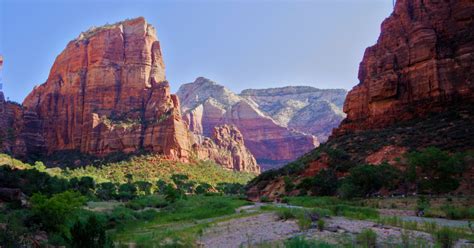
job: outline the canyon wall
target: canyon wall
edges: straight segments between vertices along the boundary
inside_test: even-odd
[[[298,131],[279,124],[269,116],[260,110],[257,103],[234,93],[222,86],[208,79],[200,77],[196,79],[195,82],[182,85],[177,93],[182,103],[183,117],[188,124],[191,131],[198,135],[210,137],[213,135],[214,127],[225,124],[233,125],[241,131],[246,145],[263,169],[269,169],[278,167],[302,155],[317,146],[319,142],[315,136]]]
[[[248,197],[257,200],[263,196],[273,199],[286,195],[296,195],[302,193],[297,190],[286,191],[285,177],[296,185],[306,179],[311,179],[322,169],[333,169],[339,178],[346,176],[350,168],[359,164],[379,164],[384,162],[404,168],[403,159],[405,153],[419,150],[432,146],[451,152],[461,152],[474,150],[474,62],[474,1],[442,1],[398,0],[392,14],[382,23],[380,37],[374,46],[367,48],[359,68],[359,82],[348,94],[343,107],[348,116],[333,133],[325,144],[279,170],[265,173],[251,182],[248,188]],[[467,171],[458,178],[461,185],[458,190],[470,195],[474,190],[474,167],[471,162],[467,162]]]

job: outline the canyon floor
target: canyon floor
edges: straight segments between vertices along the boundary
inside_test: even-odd
[[[357,236],[366,229],[370,229],[376,233],[377,241],[377,247],[394,247],[402,245],[407,242],[416,247],[431,247],[435,245],[436,241],[429,232],[411,230],[389,225],[381,224],[376,221],[360,220],[351,219],[343,217],[330,217],[324,218],[326,225],[323,230],[320,230],[314,225],[305,230],[301,230],[298,225],[296,220],[281,220],[277,213],[273,212],[266,212],[251,216],[233,219],[224,222],[220,222],[205,230],[199,241],[200,247],[213,247],[217,248],[240,247],[284,247],[284,241],[292,238],[299,237],[309,240],[314,240],[338,246],[351,247],[358,247]],[[428,223],[436,222],[438,226],[447,226],[468,227],[468,221],[461,221],[431,218],[413,217],[416,222],[421,225]],[[456,242],[455,247],[474,247],[474,243],[465,239],[461,239]],[[240,210],[246,212],[255,212],[263,206],[270,206],[267,204],[257,204],[250,207],[245,207]],[[277,205],[271,204],[269,205],[281,208],[293,208],[296,206],[284,205],[279,204]]]

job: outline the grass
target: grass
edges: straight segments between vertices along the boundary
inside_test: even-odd
[[[215,186],[219,183],[236,183],[245,184],[250,180],[255,177],[255,174],[250,173],[229,171],[210,161],[198,161],[191,163],[182,163],[164,160],[158,155],[143,155],[136,156],[124,161],[103,164],[98,166],[88,166],[72,169],[68,168],[64,169],[57,167],[44,169],[50,176],[56,176],[68,179],[76,177],[92,177],[96,183],[108,182],[119,183],[126,183],[127,179],[126,175],[131,174],[134,181],[146,181],[154,184],[160,179],[171,183],[171,176],[175,174],[183,174],[188,176],[190,180]],[[37,167],[12,158],[8,155],[4,154],[0,154],[0,165],[7,165],[13,168],[22,169],[32,169]]]
[[[308,208],[313,208],[317,209],[322,212],[322,215],[331,215],[342,216],[353,219],[377,219],[379,215],[378,211],[373,208],[356,206],[360,203],[356,201],[351,202],[339,199],[335,197],[319,197],[301,196],[296,197],[287,197],[284,199],[288,204]]]
[[[240,215],[235,213],[235,209],[250,203],[234,197],[220,196],[191,196],[186,199],[180,200],[164,208],[159,212],[156,213],[154,218],[148,221],[139,220],[134,221],[117,228],[113,234],[114,239],[122,244],[133,242],[140,246],[146,246],[146,244],[159,244],[164,241],[176,244],[180,242],[185,246],[193,244],[203,229],[215,222],[214,218],[225,216]]]

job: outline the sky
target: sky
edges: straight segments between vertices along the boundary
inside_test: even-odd
[[[380,32],[380,24],[392,11],[392,0],[278,0],[272,1],[264,0],[105,0],[0,0],[0,53],[4,58],[4,67],[0,77],[5,95],[14,101],[21,102],[34,86],[45,82],[55,59],[71,40],[91,27],[114,23],[129,18],[143,16],[156,28],[163,52],[167,78],[174,93],[184,83],[192,82],[197,77],[204,76],[223,85],[236,92],[249,88],[266,88],[293,85],[307,85],[320,88],[341,88],[350,89],[357,84],[358,67],[366,47],[374,45]]]

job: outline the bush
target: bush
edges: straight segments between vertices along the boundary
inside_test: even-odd
[[[297,223],[301,230],[308,230],[311,226],[312,222],[311,218],[308,214],[304,213],[301,213],[297,214]]]
[[[330,207],[333,213],[333,214],[338,216],[342,216],[355,219],[376,219],[380,216],[377,210],[372,208],[364,207],[360,207],[350,206],[342,204],[341,204]]]
[[[94,214],[88,218],[86,222],[84,223],[80,221],[76,222],[71,229],[71,241],[72,247],[79,248],[99,248],[112,247],[112,242],[107,238],[104,224],[98,220],[96,216]]]
[[[419,192],[427,191],[431,191],[435,193],[446,193],[455,190],[459,187],[459,177],[466,168],[464,161],[465,154],[458,153],[451,155],[447,152],[434,147],[429,147],[420,152],[412,152],[407,155],[408,164],[407,177],[409,181],[417,184]]]
[[[323,231],[325,226],[325,221],[323,219],[319,219],[317,223],[318,229],[318,230]]]
[[[465,207],[457,207],[450,205],[446,205],[441,208],[441,209],[445,214],[446,218],[451,219],[456,219],[454,220],[463,219],[470,219],[474,218],[474,207],[469,207],[471,208]]]
[[[296,237],[288,240],[284,243],[286,248],[329,248],[336,247],[329,244],[321,242],[313,241],[308,240],[303,237],[299,236],[301,237]]]
[[[165,207],[169,204],[168,203],[163,197],[154,195],[151,195],[147,196],[142,196],[127,202],[126,207],[136,210],[140,210],[148,207],[151,208],[160,208]]]
[[[371,248],[376,247],[376,243],[377,235],[373,230],[369,229],[364,229],[361,233],[357,235],[356,239],[358,244],[364,247]]]
[[[279,208],[277,211],[277,215],[280,220],[285,220],[294,219],[296,218],[296,214],[294,209],[288,208]]]
[[[74,218],[74,214],[86,201],[85,197],[76,192],[67,191],[62,193],[56,194],[49,198],[41,194],[36,194],[31,198],[32,210],[35,216],[44,227],[46,231],[56,232],[68,236],[68,229],[67,222]]]
[[[396,186],[398,181],[400,177],[400,171],[387,163],[384,163],[380,165],[359,165],[349,170],[349,175],[342,182],[341,187],[339,191],[342,196],[346,198],[361,197],[367,197],[375,193],[383,188],[392,189]]]
[[[439,245],[444,248],[449,248],[454,247],[454,246],[456,242],[459,238],[457,233],[451,229],[447,227],[443,227],[443,228],[436,232],[436,240]]]

